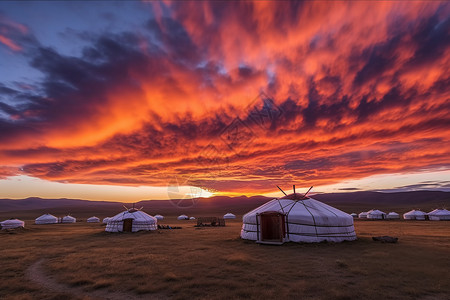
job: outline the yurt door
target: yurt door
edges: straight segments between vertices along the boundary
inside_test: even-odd
[[[129,219],[124,219],[123,222],[123,232],[132,232],[132,228],[133,220],[132,218],[127,218]]]
[[[265,212],[260,214],[260,218],[261,224],[260,228],[261,230],[261,241],[272,242],[283,242],[283,238],[285,237],[285,216],[278,212]]]

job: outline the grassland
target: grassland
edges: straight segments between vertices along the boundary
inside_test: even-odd
[[[177,221],[174,216],[166,219],[162,224],[181,225],[183,229],[148,232],[112,234],[105,232],[102,224],[80,222],[73,224],[32,225],[32,220],[26,220],[26,229],[10,232],[0,231],[0,299],[97,299],[101,298],[120,299],[265,299],[269,298],[308,299],[450,299],[450,222],[414,221],[355,221],[358,238],[356,242],[308,244],[286,244],[282,246],[259,245],[239,238],[241,219],[229,221],[225,228],[193,228],[194,221]],[[399,244],[386,244],[372,241],[370,236],[391,235],[399,237]],[[32,278],[41,275],[41,283]]]

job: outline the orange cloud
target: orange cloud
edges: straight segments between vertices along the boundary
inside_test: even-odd
[[[150,20],[138,34],[127,32],[120,34],[105,33],[93,36],[80,57],[66,57],[56,50],[35,45],[31,65],[46,75],[38,91],[0,86],[0,92],[10,102],[0,103],[0,110],[10,118],[0,120],[1,137],[0,164],[6,167],[21,166],[23,173],[49,180],[81,183],[164,186],[177,177],[187,179],[191,184],[223,192],[269,192],[277,182],[298,182],[304,185],[323,185],[373,175],[450,168],[449,88],[450,46],[448,32],[450,5],[438,2],[424,3],[383,2],[376,5],[357,2],[245,2],[184,2],[150,3],[161,12]],[[16,106],[11,104],[16,99],[27,99],[26,105]]]

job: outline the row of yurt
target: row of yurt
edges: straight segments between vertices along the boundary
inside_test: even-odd
[[[2,222],[0,222],[0,227],[2,230],[5,229],[9,229],[20,228],[25,226],[25,222],[18,219],[11,218],[13,219],[6,220]]]
[[[140,210],[133,207],[127,210],[112,217],[107,221],[107,225],[104,231],[111,232],[135,232],[143,230],[157,230],[157,219]]]
[[[243,225],[241,231],[241,238],[269,244],[279,244],[290,241],[295,242],[320,242],[325,241],[338,242],[356,240],[356,235],[353,223],[353,217],[346,213],[321,202],[306,196],[295,192],[295,185],[294,187],[294,193],[288,195],[281,190],[285,195],[284,197],[272,200],[251,211],[243,216]]]

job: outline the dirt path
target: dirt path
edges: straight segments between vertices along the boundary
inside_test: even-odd
[[[140,297],[136,295],[131,293],[117,292],[112,292],[105,290],[85,291],[83,287],[75,287],[68,285],[60,283],[51,275],[46,274],[44,270],[43,265],[46,259],[41,259],[32,264],[26,271],[26,278],[31,281],[37,284],[43,288],[56,292],[70,295],[74,298],[84,298],[86,297],[98,299],[120,300],[125,299],[159,299],[165,299],[165,297],[156,296],[152,295],[147,295]]]

